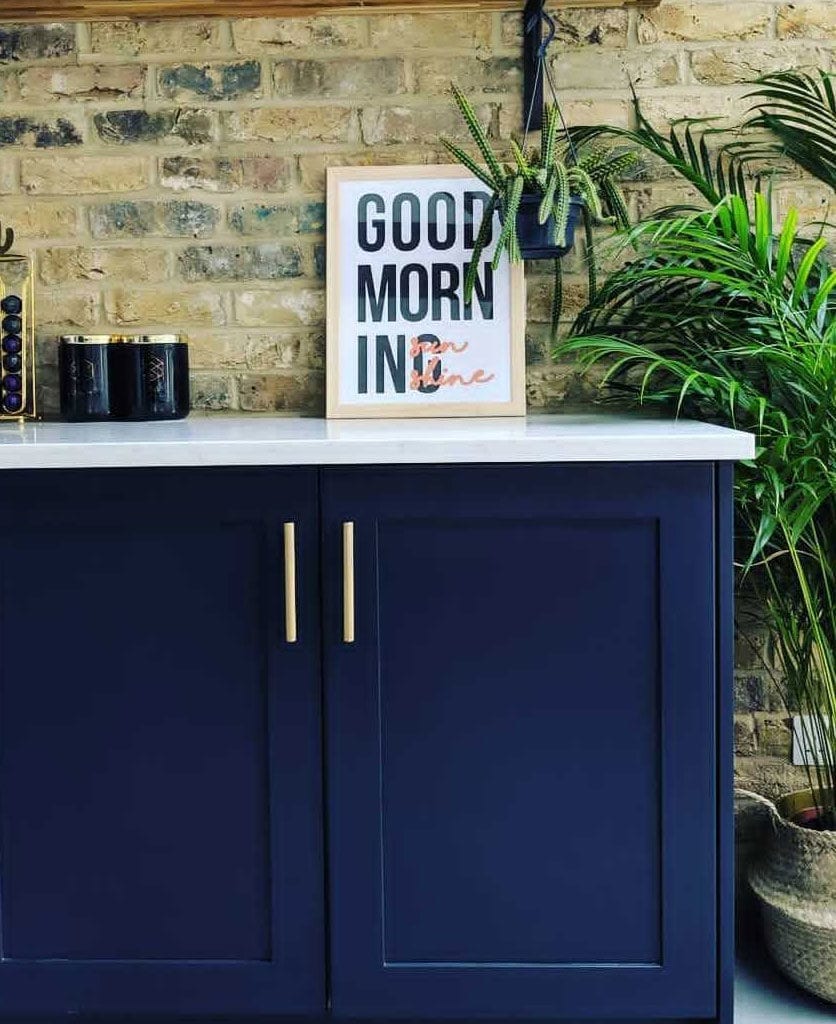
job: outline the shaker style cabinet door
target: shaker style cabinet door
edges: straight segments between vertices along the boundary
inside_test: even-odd
[[[326,703],[329,813],[332,1010],[339,1017],[626,1019],[712,1018],[716,1015],[715,590],[713,553],[714,471],[711,465],[403,468],[326,471],[323,479]]]
[[[161,1015],[312,1014],[324,1011],[317,478],[315,471],[142,470],[4,473],[0,512],[0,937],[0,1014]],[[285,603],[285,559],[295,551],[297,641],[292,642],[293,580],[289,573]]]

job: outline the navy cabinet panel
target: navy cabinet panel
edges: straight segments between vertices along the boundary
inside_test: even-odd
[[[698,466],[514,467],[327,471],[324,482],[325,615],[333,1012],[339,1016],[514,1017],[713,1017],[716,1013],[716,807],[715,803],[714,470]],[[342,522],[355,522],[356,642],[342,642]]]
[[[323,912],[321,847],[317,481],[313,470],[262,475],[232,471],[161,473],[135,471],[131,474],[9,476],[0,506],[2,602],[0,620],[0,914],[3,959],[0,963],[0,1011],[108,1013],[315,1013],[324,1010]],[[300,643],[284,641],[282,524],[297,522]]]

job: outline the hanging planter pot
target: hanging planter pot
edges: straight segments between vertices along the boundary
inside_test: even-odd
[[[555,219],[552,214],[542,225],[539,218],[541,197],[535,194],[527,194],[522,197],[517,217],[517,233],[522,258],[526,260],[551,260],[558,259],[569,253],[574,246],[574,235],[582,217],[584,203],[580,196],[572,196],[570,200],[569,212],[563,245],[558,245],[555,241]]]

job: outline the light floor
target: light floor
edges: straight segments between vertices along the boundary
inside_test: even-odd
[[[737,967],[735,993],[735,1024],[826,1024],[836,1024],[836,1006],[808,995],[785,980],[762,955],[755,952],[746,952],[740,956]]]

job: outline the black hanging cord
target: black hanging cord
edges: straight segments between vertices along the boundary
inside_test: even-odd
[[[543,44],[543,30],[545,11],[545,0],[526,0],[523,17],[524,29],[524,52],[523,61],[524,83],[524,128],[538,130],[542,126],[543,107],[543,81],[541,52]]]
[[[556,37],[556,22],[545,9],[545,0],[527,0],[524,15],[524,130],[526,138],[531,130],[540,130],[543,121],[544,85],[548,84],[551,95],[551,101],[559,116],[572,158],[576,163],[578,155],[559,103],[555,83],[547,58],[548,49]],[[544,37],[544,26],[547,30]]]

